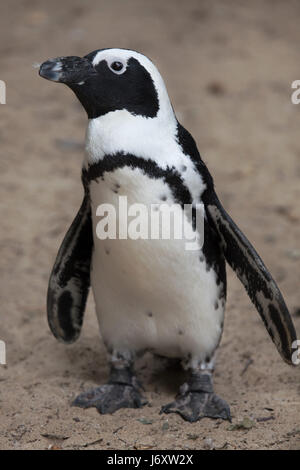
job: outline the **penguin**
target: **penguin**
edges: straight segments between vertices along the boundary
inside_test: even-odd
[[[297,339],[292,320],[280,291],[256,250],[224,209],[215,191],[213,179],[202,159],[192,135],[178,122],[162,77],[153,62],[143,54],[129,49],[112,48],[95,50],[83,57],[71,56],[47,60],[40,66],[39,75],[45,79],[65,84],[74,92],[87,114],[86,148],[82,170],[84,193],[82,204],[61,245],[50,277],[47,298],[48,323],[54,336],[63,343],[72,343],[79,337],[89,288],[92,287],[100,330],[107,352],[110,371],[107,383],[81,393],[72,404],[83,408],[94,407],[102,414],[112,413],[121,408],[140,408],[147,403],[135,371],[135,359],[146,351],[166,358],[180,360],[187,377],[174,400],[161,408],[161,413],[177,413],[190,423],[205,417],[231,420],[230,408],[226,401],[214,393],[213,376],[216,352],[222,335],[226,300],[226,261],[236,273],[257,310],[273,342],[285,362],[292,365],[292,344]],[[128,204],[142,203],[147,206],[160,203],[175,204],[182,210],[187,203],[195,208],[202,204],[204,211],[204,243],[196,250],[186,250],[183,240],[123,239],[99,239],[96,234],[98,206],[104,203],[117,207],[119,196],[126,196]],[[191,232],[196,230],[193,216],[189,221]],[[118,221],[122,216],[116,212]]]

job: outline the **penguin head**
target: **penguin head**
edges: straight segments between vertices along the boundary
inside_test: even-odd
[[[72,56],[68,57],[60,57],[46,61],[40,66],[39,73],[42,77],[52,81],[64,83],[71,88],[85,109],[90,120],[118,110],[125,110],[133,115],[153,119],[160,114],[167,115],[173,114],[172,108],[163,79],[154,64],[144,55],[135,51],[124,49],[100,49],[90,53],[83,57]]]

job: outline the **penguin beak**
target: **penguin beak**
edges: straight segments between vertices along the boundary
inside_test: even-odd
[[[68,85],[75,84],[81,84],[88,78],[92,75],[97,74],[91,63],[87,58],[83,58],[74,56],[70,56],[68,57],[59,57],[54,59],[50,59],[43,63],[40,67],[39,71],[39,75],[44,78],[56,82],[60,82]]]

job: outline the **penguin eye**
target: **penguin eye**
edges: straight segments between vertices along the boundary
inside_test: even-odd
[[[124,65],[120,62],[116,61],[111,64],[111,68],[115,71],[121,72],[120,71],[122,70],[123,66]]]
[[[126,68],[125,64],[119,60],[113,60],[109,65],[110,70],[117,74],[121,74],[125,72]]]

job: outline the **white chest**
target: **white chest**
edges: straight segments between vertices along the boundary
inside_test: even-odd
[[[117,226],[121,223],[118,212],[119,196],[126,196],[128,207],[137,203],[147,205],[174,202],[171,188],[161,179],[151,179],[140,170],[126,167],[104,175],[104,180],[92,181],[90,187],[92,207],[94,242],[94,251],[92,265],[92,284],[101,333],[107,345],[113,349],[138,351],[149,349],[169,357],[184,357],[189,355],[202,358],[214,349],[219,338],[223,316],[223,307],[218,299],[220,289],[216,284],[216,276],[212,269],[207,270],[205,261],[200,261],[201,251],[186,251],[185,240],[117,239],[99,240],[95,233],[99,219],[96,214],[99,205],[105,203],[115,205]]]

